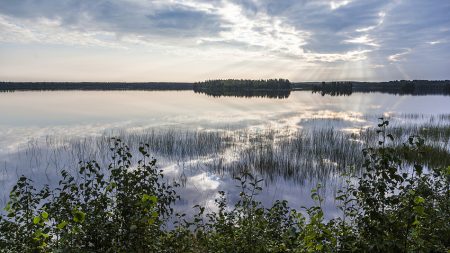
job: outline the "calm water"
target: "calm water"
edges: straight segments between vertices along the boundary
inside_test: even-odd
[[[61,169],[75,169],[78,160],[94,159],[108,162],[108,156],[104,154],[110,136],[120,136],[130,142],[151,142],[156,147],[154,153],[159,165],[170,178],[182,182],[180,209],[186,209],[199,202],[212,209],[217,190],[226,190],[236,197],[238,190],[231,178],[237,168],[248,167],[265,179],[265,189],[261,196],[263,202],[269,204],[276,199],[286,199],[295,207],[311,204],[309,190],[320,182],[326,186],[324,192],[327,196],[325,206],[333,214],[333,189],[339,184],[340,172],[358,159],[342,161],[331,155],[333,145],[346,146],[346,153],[359,158],[360,141],[349,142],[351,134],[375,125],[378,117],[387,115],[394,125],[431,123],[441,125],[448,125],[450,121],[450,96],[399,96],[384,94],[356,94],[346,97],[323,96],[300,91],[292,92],[287,99],[221,97],[216,98],[188,91],[69,91],[65,92],[28,92],[0,93],[0,204],[4,203],[7,193],[18,176],[22,174],[28,175],[38,183],[55,184],[57,175]],[[268,156],[275,157],[269,161],[260,159]],[[310,152],[313,146],[324,146]],[[286,161],[297,161],[287,166]]]

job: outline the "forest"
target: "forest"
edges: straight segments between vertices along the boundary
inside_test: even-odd
[[[88,82],[0,82],[0,92],[17,91],[44,91],[67,90],[192,90],[192,83],[161,82]]]
[[[307,84],[299,83],[293,84],[294,89],[311,90],[315,93],[320,93],[323,95],[340,96],[344,95],[345,96],[351,95],[353,92],[358,93],[366,93],[375,92],[399,95],[450,95],[450,81],[448,80],[403,80],[394,80],[396,81],[382,82],[354,82],[350,81],[313,83],[314,84]]]

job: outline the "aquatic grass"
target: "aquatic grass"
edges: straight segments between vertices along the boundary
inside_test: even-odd
[[[159,157],[162,164],[184,164],[188,167],[197,168],[199,164],[211,171],[219,173],[229,173],[234,174],[244,171],[254,171],[270,180],[278,176],[299,182],[314,178],[325,178],[337,172],[348,171],[352,165],[360,165],[363,161],[357,154],[360,149],[378,141],[378,135],[370,128],[362,128],[357,132],[351,133],[343,131],[339,128],[329,127],[337,119],[313,119],[314,125],[300,129],[275,129],[269,128],[257,131],[248,129],[228,130],[192,130],[155,128],[137,131],[129,131],[121,130],[95,137],[77,138],[47,137],[42,140],[30,140],[22,150],[10,156],[9,160],[19,161],[20,165],[14,165],[8,162],[5,166],[8,171],[12,170],[11,166],[32,168],[34,172],[44,172],[53,174],[62,169],[70,169],[70,165],[81,160],[95,160],[102,164],[110,163],[110,157],[106,154],[110,147],[110,137],[117,136],[129,143],[136,143],[130,146],[131,152],[137,153],[138,143],[149,143],[151,155]],[[449,151],[450,125],[444,117],[437,117],[433,119],[429,118],[422,123],[413,123],[406,125],[400,122],[392,121],[389,131],[396,136],[406,136],[418,134],[427,138],[427,146]],[[401,141],[395,139],[395,145],[402,146]],[[407,114],[395,117],[413,117]],[[321,122],[324,127],[315,127]],[[195,159],[196,163],[189,163]]]
[[[79,138],[72,138],[57,136],[48,136],[44,138],[31,140],[16,152],[11,153],[3,159],[2,199],[6,198],[6,190],[22,174],[33,176],[37,183],[54,185],[58,174],[63,170],[74,172],[76,168],[72,166],[80,161],[95,160],[103,167],[112,161],[107,151],[111,148],[111,137],[116,136],[130,144],[130,153],[137,154],[140,142],[150,144],[149,153],[158,158],[161,168],[167,167],[169,175],[185,185],[189,183],[188,176],[206,172],[225,177],[232,177],[244,172],[250,172],[265,179],[267,185],[274,184],[280,178],[299,186],[309,182],[322,182],[326,187],[338,189],[341,181],[338,177],[341,173],[361,173],[355,168],[360,168],[364,161],[358,154],[361,149],[377,143],[379,137],[374,129],[369,127],[350,132],[343,130],[349,122],[338,118],[326,119],[314,118],[311,124],[298,129],[288,128],[240,129],[206,130],[171,128],[152,128],[140,130],[128,130],[120,129],[108,132],[102,135]],[[428,167],[445,166],[450,152],[450,123],[445,116],[420,115],[416,117],[408,114],[390,115],[389,133],[403,137],[418,134],[427,138],[426,145],[430,150],[430,159],[421,161]],[[399,150],[404,144],[399,137],[392,142]],[[398,118],[416,118],[409,123]],[[366,117],[362,114],[360,119]]]

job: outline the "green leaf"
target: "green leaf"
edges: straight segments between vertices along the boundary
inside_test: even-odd
[[[151,197],[147,194],[143,194],[142,198],[141,199],[142,202],[145,202]]]
[[[413,208],[416,213],[422,216],[426,215],[425,214],[425,210],[423,206],[416,206]]]
[[[9,201],[4,209],[5,211],[9,212],[11,209],[11,204]]]
[[[156,219],[148,219],[148,224],[150,225],[154,224],[155,220]]]
[[[149,200],[153,202],[153,203],[157,203],[157,197],[155,196],[151,196]]]
[[[142,202],[152,201],[150,202],[154,203],[157,203],[157,197],[155,196],[151,196],[147,194],[145,194],[142,196],[142,200],[141,198]]]
[[[40,222],[41,218],[38,216],[37,216],[33,218],[33,222],[34,224],[38,224]]]
[[[412,224],[414,226],[420,225],[420,222],[417,218],[417,216]]]
[[[79,210],[75,209],[72,211],[73,217],[73,221],[77,223],[83,223],[85,219],[85,215],[86,215],[85,213]]]
[[[58,225],[57,223],[57,227],[58,229],[62,229],[69,223],[67,221],[64,221],[60,222]]]
[[[48,219],[48,215],[49,216],[47,212],[44,211],[41,215],[43,217],[41,218]]]
[[[426,200],[423,200],[425,199],[419,196],[416,196],[414,199],[414,203],[417,204],[425,203],[423,202]]]

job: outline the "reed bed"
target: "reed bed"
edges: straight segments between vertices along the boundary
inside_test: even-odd
[[[132,152],[137,152],[141,143],[149,144],[151,154],[157,159],[161,168],[176,164],[180,170],[178,175],[183,180],[185,168],[194,171],[205,171],[222,175],[236,175],[244,171],[260,174],[270,183],[280,177],[300,184],[308,180],[331,178],[346,172],[358,173],[353,168],[360,168],[363,162],[362,149],[377,142],[379,137],[373,128],[362,127],[356,132],[347,132],[340,129],[347,124],[336,124],[336,119],[317,119],[312,119],[315,124],[299,129],[268,128],[263,130],[240,129],[236,130],[195,130],[154,128],[136,131],[123,130],[85,138],[68,138],[56,136],[30,141],[17,152],[8,155],[5,159],[3,181],[10,181],[22,174],[32,174],[36,181],[51,182],[61,170],[75,170],[79,161],[95,160],[104,166],[111,162],[110,151],[111,137],[116,136],[129,145]],[[398,137],[393,141],[399,147],[406,141],[408,136],[418,134],[424,137],[432,159],[425,161],[429,166],[441,166],[450,161],[450,117],[446,115],[428,115],[401,114],[390,116],[391,123],[387,131]]]

